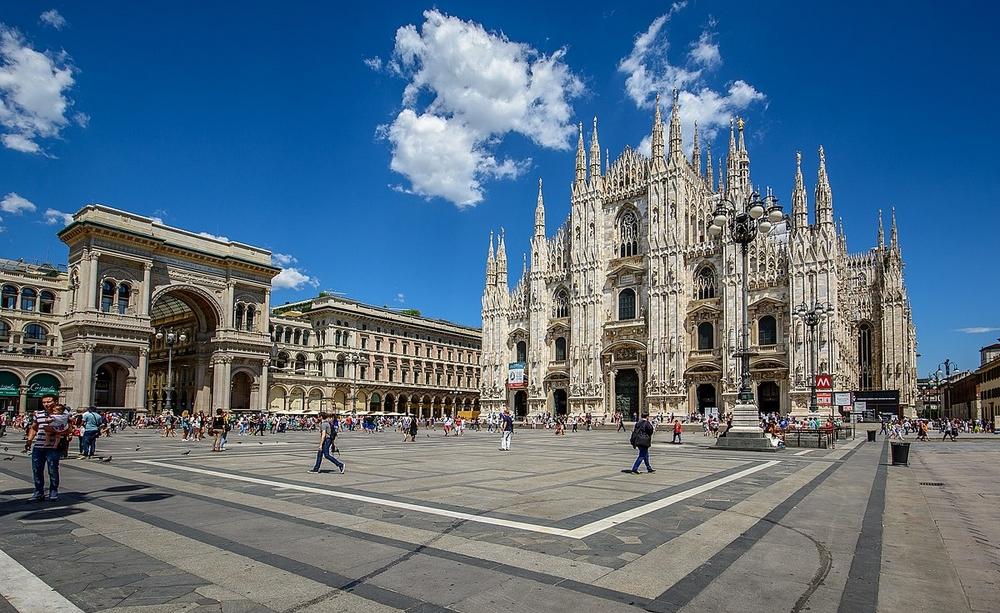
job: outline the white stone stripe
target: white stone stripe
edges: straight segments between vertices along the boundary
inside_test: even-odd
[[[770,461],[709,482],[652,502],[573,529],[566,529],[450,510],[334,490],[232,474],[213,470],[177,465],[151,460],[136,460],[137,463],[269,486],[352,500],[474,522],[577,539],[582,539],[614,526],[650,513],[778,464],[780,461]]]
[[[22,613],[35,613],[41,611],[48,613],[82,613],[82,610],[37,577],[0,549],[0,594],[18,611]]]
[[[798,456],[803,456],[809,454],[812,450],[806,449],[808,450],[805,450],[799,451],[793,454],[793,455]]]

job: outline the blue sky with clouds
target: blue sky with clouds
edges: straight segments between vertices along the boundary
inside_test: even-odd
[[[267,247],[282,255],[275,305],[326,289],[378,304],[418,308],[430,315],[477,326],[488,231],[504,226],[513,269],[528,248],[538,176],[544,179],[550,233],[567,213],[577,123],[598,116],[601,144],[615,156],[627,145],[643,147],[649,131],[653,92],[681,89],[687,140],[696,119],[717,155],[725,149],[723,129],[732,113],[746,117],[753,178],[788,202],[797,149],[803,152],[807,182],[814,183],[817,146],[825,147],[837,215],[844,218],[852,251],[873,246],[877,211],[895,206],[917,325],[922,377],[948,356],[964,367],[975,366],[977,348],[1000,335],[997,235],[1000,219],[996,164],[1000,131],[992,103],[998,96],[996,9],[986,3],[708,3],[574,3],[509,2],[388,3],[373,11],[365,4],[249,2],[239,4],[188,2],[5,3],[0,14],[0,256],[64,262],[67,250],[54,236],[70,212],[94,201],[162,218],[165,223]]]

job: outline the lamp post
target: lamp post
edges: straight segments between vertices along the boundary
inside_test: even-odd
[[[156,332],[155,336],[157,340],[163,340],[167,346],[168,352],[168,367],[166,391],[166,407],[167,411],[172,412],[173,375],[172,370],[172,358],[174,345],[187,340],[187,336],[183,333],[176,333],[172,327],[164,333],[162,330]]]
[[[758,192],[751,192],[738,201],[721,198],[715,211],[709,230],[710,236],[719,237],[728,229],[728,236],[740,250],[742,266],[741,293],[741,348],[735,355],[740,358],[740,383],[737,403],[733,411],[733,425],[724,437],[719,438],[719,445],[732,448],[759,449],[770,448],[770,444],[764,439],[759,423],[759,412],[754,400],[751,384],[750,367],[748,300],[749,295],[747,262],[749,245],[760,235],[767,235],[774,225],[784,220],[785,216],[773,195],[769,194],[763,199]]]
[[[816,328],[825,318],[833,315],[834,309],[832,305],[815,301],[810,305],[803,303],[797,306],[793,312],[794,316],[802,321],[808,327],[810,348],[809,355],[809,370],[811,379],[810,388],[810,398],[809,409],[810,413],[818,413],[816,382],[818,355],[818,344],[816,340]]]

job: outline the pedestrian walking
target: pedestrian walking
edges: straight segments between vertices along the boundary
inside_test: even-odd
[[[673,437],[671,443],[674,444],[683,444],[681,439],[683,428],[679,420],[675,418],[673,426]]]
[[[68,419],[63,411],[63,419],[54,419],[53,413],[57,403],[55,396],[47,395],[42,398],[42,409],[35,412],[33,421],[28,430],[24,451],[31,450],[31,457],[34,492],[29,500],[35,502],[43,501],[45,497],[44,474],[47,468],[49,480],[49,500],[58,500],[60,452],[57,445],[68,428]]]
[[[212,420],[211,428],[214,439],[212,452],[220,452],[224,450],[225,438],[226,418],[222,408],[217,408],[214,416]]]
[[[103,418],[97,411],[96,407],[90,406],[86,410],[81,417],[82,445],[82,458],[89,459],[93,457],[96,451],[96,441],[100,434]]]
[[[655,430],[649,419],[648,413],[643,413],[641,419],[637,421],[631,435],[630,442],[633,448],[638,450],[638,455],[630,471],[633,474],[639,474],[638,469],[641,463],[644,463],[648,473],[656,472],[649,463],[649,450],[652,440],[652,436]]]
[[[319,446],[317,450],[315,465],[309,472],[318,473],[324,457],[329,460],[338,467],[341,474],[345,472],[346,468],[345,464],[334,457],[330,452],[331,447],[334,441],[334,419],[327,419],[326,413],[320,413],[320,439]]]
[[[509,408],[505,408],[500,417],[501,427],[501,451],[509,451],[514,428],[513,421]]]
[[[410,420],[408,428],[408,434],[411,442],[415,442],[416,440],[418,429],[418,419],[415,417]]]

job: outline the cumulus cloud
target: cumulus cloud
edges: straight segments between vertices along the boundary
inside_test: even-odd
[[[45,210],[44,215],[45,224],[54,225],[61,223],[64,225],[68,225],[73,222],[73,214],[64,212],[50,208]]]
[[[0,202],[0,210],[7,213],[16,214],[20,214],[24,212],[34,212],[36,209],[36,205],[25,198],[14,192],[10,192],[4,196]]]
[[[65,53],[40,52],[32,48],[17,31],[0,24],[0,125],[5,133],[0,138],[5,147],[21,152],[37,154],[43,151],[37,139],[57,137],[69,121],[67,114],[73,103],[66,95],[74,84],[74,71]],[[86,115],[78,114],[77,123],[86,124]]]
[[[271,256],[273,264],[279,267],[286,267],[292,264],[297,263],[297,259],[293,256],[276,252],[272,252]]]
[[[1000,327],[968,327],[958,329],[957,331],[968,334],[980,334],[992,332],[1000,331]]]
[[[55,9],[50,9],[40,14],[40,22],[57,30],[63,29],[67,24],[66,19]]]
[[[736,80],[721,88],[708,83],[712,71],[722,65],[722,56],[715,38],[713,20],[697,40],[690,43],[688,52],[681,63],[672,63],[668,56],[670,42],[667,36],[666,27],[673,16],[685,7],[685,3],[675,3],[667,13],[656,18],[645,31],[636,36],[631,52],[619,62],[618,71],[626,75],[625,88],[627,94],[639,108],[651,108],[656,95],[667,96],[674,90],[679,91],[680,115],[686,146],[690,146],[696,121],[703,138],[712,140],[721,128],[728,125],[731,118],[754,104],[766,100],[766,96],[745,80]],[[640,150],[649,154],[649,137],[640,144]]]
[[[393,56],[385,65],[386,69],[408,80],[402,99],[402,109],[390,125],[379,127],[378,135],[387,139],[392,145],[391,169],[407,178],[409,186],[393,186],[398,190],[428,198],[441,197],[463,208],[482,202],[485,180],[516,178],[530,166],[531,160],[516,160],[496,155],[496,148],[508,133],[518,133],[539,146],[552,149],[568,149],[574,130],[570,100],[582,94],[585,86],[564,61],[565,48],[546,55],[526,44],[509,40],[504,34],[486,31],[481,24],[452,17],[435,10],[427,10],[422,26],[408,25],[397,30]]]
[[[272,280],[272,288],[277,289],[284,289],[299,290],[308,285],[315,288],[319,286],[319,280],[304,273],[293,267],[283,268]]]
[[[198,235],[207,238],[223,242],[230,242],[230,239],[228,237],[221,235],[216,235],[206,232],[199,232]]]

